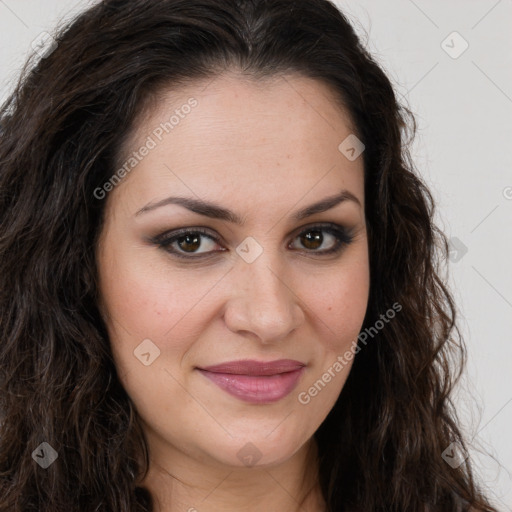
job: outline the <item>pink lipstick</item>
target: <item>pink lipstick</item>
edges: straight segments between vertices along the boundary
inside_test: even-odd
[[[297,385],[306,365],[298,361],[286,359],[266,362],[251,360],[245,360],[233,361],[197,369],[205,376],[226,392],[246,402],[261,404],[276,402],[289,394]]]

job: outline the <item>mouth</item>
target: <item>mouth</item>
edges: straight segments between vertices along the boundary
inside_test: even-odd
[[[307,365],[298,361],[288,360],[281,360],[269,362],[249,360],[229,362],[203,368],[196,368],[199,372],[227,393],[245,402],[257,404],[263,404],[276,402],[288,395],[297,385]]]

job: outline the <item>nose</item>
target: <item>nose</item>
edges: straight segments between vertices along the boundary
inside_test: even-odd
[[[240,334],[250,333],[258,338],[263,343],[267,344],[279,341],[289,336],[291,332],[298,328],[304,320],[302,301],[289,278],[289,273],[284,272],[283,265],[278,264],[275,258],[266,257],[266,251],[255,261],[250,263],[240,260],[235,264],[236,268],[230,273],[229,294],[224,317],[227,327],[233,332]]]

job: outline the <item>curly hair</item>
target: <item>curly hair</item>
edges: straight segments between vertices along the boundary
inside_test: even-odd
[[[337,402],[314,435],[318,444],[319,476],[328,511],[496,511],[475,482],[469,458],[457,468],[450,467],[440,455],[453,441],[466,448],[450,393],[464,368],[466,350],[456,323],[455,303],[440,274],[447,252],[446,237],[433,222],[434,200],[414,167],[408,148],[416,129],[413,113],[397,101],[391,82],[360,41],[346,17],[327,0],[103,0],[76,17],[56,34],[54,51],[33,63],[29,58],[15,88],[0,110],[0,175],[0,408],[5,416],[0,431],[0,511],[116,511],[152,511],[154,506],[149,490],[138,485],[148,470],[149,452],[136,409],[118,379],[106,328],[98,308],[96,245],[103,221],[105,202],[93,192],[111,177],[118,164],[118,153],[148,101],[159,92],[234,69],[255,79],[293,72],[328,84],[349,114],[364,145],[365,211],[369,236],[370,294],[363,328],[374,326],[381,312],[397,301],[403,310],[359,352]],[[34,462],[32,454],[45,441],[59,454],[57,460],[44,471]]]

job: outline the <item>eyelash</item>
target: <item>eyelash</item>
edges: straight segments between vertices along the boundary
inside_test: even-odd
[[[152,239],[151,242],[178,258],[189,260],[197,260],[206,258],[216,252],[224,252],[222,251],[211,251],[194,256],[193,253],[184,253],[174,249],[170,248],[172,244],[187,235],[203,235],[220,245],[220,240],[204,228],[183,228],[173,231],[164,233]],[[344,227],[331,223],[320,224],[309,227],[297,234],[295,238],[299,238],[305,234],[317,231],[325,232],[335,237],[336,240],[335,247],[324,251],[318,251],[305,249],[304,251],[323,256],[341,252],[345,247],[353,241],[353,237]]]

